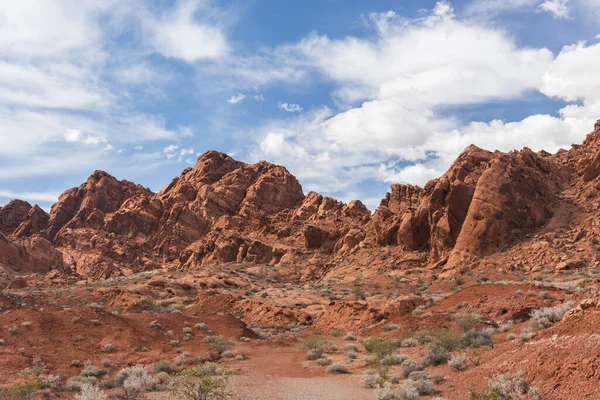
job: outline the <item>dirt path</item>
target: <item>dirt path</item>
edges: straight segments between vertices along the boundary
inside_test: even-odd
[[[347,375],[331,375],[325,374],[325,367],[315,367],[313,363],[305,362],[304,357],[304,352],[296,347],[272,348],[263,346],[249,351],[249,360],[231,364],[231,367],[241,370],[241,375],[233,378],[230,385],[236,400],[262,400],[266,399],[281,400],[374,400],[375,392],[371,389],[365,389],[360,386],[360,379],[357,368],[347,363],[352,373]]]
[[[307,378],[283,377],[268,377],[252,375],[234,377],[231,383],[236,400],[262,400],[266,399],[281,400],[373,400],[375,396],[375,391],[371,389],[364,389],[359,386],[359,377],[355,375],[323,377]]]

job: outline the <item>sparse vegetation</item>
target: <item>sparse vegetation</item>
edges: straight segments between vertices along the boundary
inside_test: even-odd
[[[448,361],[448,365],[453,369],[457,371],[461,371],[466,369],[468,365],[469,361],[469,360],[468,356],[464,353],[458,353],[453,355],[452,355]]]
[[[488,387],[484,392],[471,391],[470,398],[472,400],[530,400],[540,400],[540,395],[538,389],[530,386],[524,378],[524,374],[521,370],[515,373],[509,373],[497,375],[488,383]]]
[[[532,322],[530,327],[534,330],[538,330],[546,328],[562,320],[566,312],[573,308],[574,304],[572,301],[570,301],[560,305],[553,307],[548,307],[535,310],[531,312]]]
[[[101,389],[94,385],[86,383],[81,386],[81,392],[75,395],[75,399],[80,400],[106,400],[108,397]]]
[[[231,397],[228,387],[228,382],[232,373],[227,370],[220,370],[215,363],[208,362],[200,366],[184,370],[177,375],[171,395],[173,398],[184,400],[225,400]]]
[[[329,366],[326,370],[327,373],[332,374],[345,374],[349,373],[349,368],[345,365],[340,363],[336,363]]]

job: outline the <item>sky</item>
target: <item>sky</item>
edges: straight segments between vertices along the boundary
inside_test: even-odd
[[[132,180],[157,192],[210,148],[225,152],[237,159],[251,163],[264,160],[283,165],[301,181],[305,193],[312,190],[346,201],[359,198],[373,211],[392,183],[422,184],[444,173],[458,155],[471,143],[489,150],[508,151],[525,147],[553,152],[582,141],[600,115],[600,0],[457,0],[453,1],[401,0],[154,0],[0,0],[0,206],[17,197],[49,209],[64,190],[81,184],[94,170],[105,170],[119,179]]]

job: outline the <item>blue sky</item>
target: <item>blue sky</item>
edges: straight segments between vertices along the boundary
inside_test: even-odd
[[[359,197],[373,210],[393,182],[420,184],[443,173],[462,150],[471,143],[489,149],[507,151],[525,146],[552,151],[582,140],[600,116],[600,78],[594,70],[600,59],[600,0],[357,1],[339,0],[280,1],[276,0],[182,0],[176,1],[0,0],[0,206],[17,196],[48,209],[63,190],[80,184],[97,168],[159,191],[206,150],[217,149],[249,163],[263,159],[285,165],[302,183],[305,191],[314,190],[348,201]]]

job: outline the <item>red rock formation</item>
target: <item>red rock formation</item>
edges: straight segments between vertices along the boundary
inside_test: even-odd
[[[12,234],[19,226],[22,223],[26,220],[28,214],[31,209],[31,205],[25,201],[19,200],[12,200],[3,207],[0,207],[0,232],[6,235]]]
[[[29,211],[25,219],[18,227],[13,234],[15,237],[19,237],[23,238],[32,236],[41,232],[48,228],[49,220],[49,215],[42,209],[39,206],[35,205]]]
[[[102,277],[132,271],[164,267],[196,267],[228,262],[240,262],[275,265],[335,265],[351,257],[373,258],[373,247],[394,246],[401,252],[418,252],[420,259],[427,260],[433,271],[444,264],[447,271],[456,271],[521,240],[547,223],[554,213],[567,203],[559,193],[569,186],[575,188],[577,199],[597,199],[600,189],[600,122],[583,144],[553,155],[545,152],[535,153],[528,149],[506,153],[486,151],[470,145],[440,178],[431,181],[422,187],[394,184],[373,216],[359,200],[347,204],[311,191],[304,197],[300,183],[285,168],[262,161],[251,165],[233,159],[225,154],[214,151],[204,153],[193,168],[187,168],[158,194],[127,181],[119,181],[106,173],[97,171],[80,187],[66,191],[52,208],[49,216],[40,209],[23,202],[13,202],[0,209],[0,230],[14,238],[47,237],[62,254],[66,264],[85,276]],[[578,234],[579,240],[597,231],[590,221]],[[600,201],[583,201],[580,206],[591,212],[600,206]],[[307,272],[296,271],[299,280]]]

